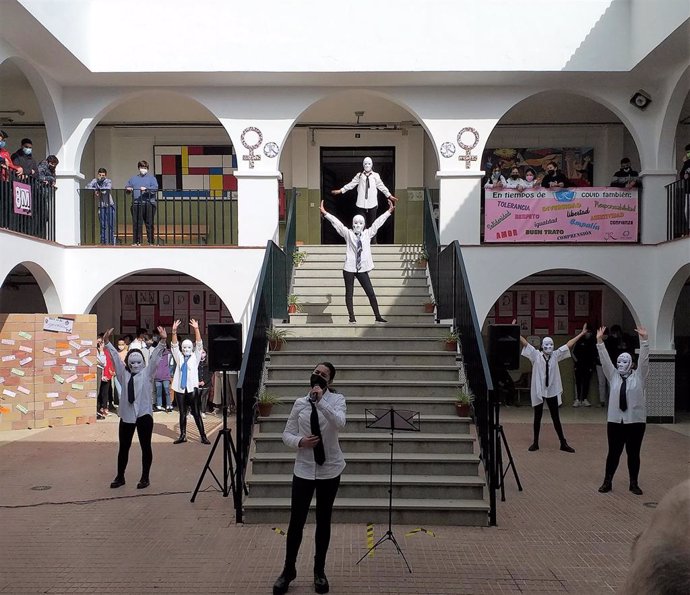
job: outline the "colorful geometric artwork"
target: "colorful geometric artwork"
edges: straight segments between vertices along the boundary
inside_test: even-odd
[[[187,145],[165,146],[156,145],[154,149],[154,162],[155,176],[164,197],[207,196],[210,189],[224,194],[237,191],[237,180],[233,174],[237,167],[237,159],[232,145]]]

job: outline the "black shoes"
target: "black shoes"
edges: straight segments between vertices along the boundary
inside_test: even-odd
[[[180,434],[179,438],[172,443],[174,444],[178,444],[182,443],[187,442],[186,434],[182,433],[184,434]]]
[[[560,446],[560,450],[566,452],[571,453],[575,453],[575,449],[570,446],[569,446],[566,441],[562,442]]]
[[[285,594],[288,590],[290,582],[296,578],[296,569],[284,570],[275,582],[273,586],[273,595],[281,595]]]
[[[110,483],[110,488],[118,488],[126,484],[124,477],[117,477]]]
[[[324,594],[329,592],[329,585],[327,577],[323,571],[314,571],[314,586],[315,592],[320,594]]]
[[[528,449],[528,451],[533,452],[539,450],[539,446],[538,443],[534,442]]]
[[[202,435],[201,438],[201,443],[206,445],[210,444],[210,442],[207,437],[206,435]]]
[[[136,487],[138,489],[143,489],[149,486],[150,485],[150,481],[147,479],[142,478],[138,483]]]
[[[643,495],[643,491],[640,488],[637,482],[638,481],[631,481],[629,487],[629,491],[636,495]]]
[[[612,489],[612,479],[607,477],[603,481],[602,485],[598,488],[598,492],[603,493],[607,493],[611,491]]]
[[[375,317],[375,323],[386,324],[388,321],[381,317],[377,317],[376,319]],[[328,591],[323,591],[326,592]]]

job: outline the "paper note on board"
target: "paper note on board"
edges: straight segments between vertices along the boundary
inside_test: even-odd
[[[57,361],[54,359],[50,360],[45,360],[43,365],[47,367],[54,366],[57,364]]]
[[[64,384],[65,380],[62,376],[55,374],[53,377],[57,382],[62,384],[63,382]]]
[[[87,350],[84,350],[77,355],[81,358],[82,358],[90,354],[91,352],[91,350],[89,349],[85,349]]]
[[[53,355],[56,355],[56,349],[55,349],[48,347],[44,347],[43,350],[43,352]]]
[[[68,401],[74,404],[78,403],[77,402],[77,399],[72,396],[73,395],[68,395],[66,398]]]
[[[75,349],[80,349],[81,346],[75,341],[71,341],[70,340],[69,345]]]
[[[4,338],[0,340],[0,343],[4,345],[15,345],[15,341],[14,339],[10,339]]]
[[[59,394],[58,392],[48,392],[46,396],[47,398],[52,399],[58,398]]]
[[[29,340],[32,338],[32,334],[25,331],[21,331],[17,334],[21,337],[25,339]]]
[[[83,384],[75,383],[74,383],[70,386],[75,390],[83,390],[84,388]]]
[[[91,340],[82,340],[80,341],[82,346],[91,346],[93,345],[93,341]]]
[[[25,376],[25,372],[23,370],[16,368],[12,368],[11,371],[11,373],[16,375],[19,376]]]
[[[75,374],[72,375],[64,379],[66,383],[70,383],[77,379],[79,377]]]
[[[17,387],[17,390],[22,393],[27,395],[31,393],[30,389],[27,388],[20,385],[20,386]]]
[[[31,353],[33,352],[33,348],[29,346],[20,345],[19,350],[27,353]]]
[[[63,405],[65,401],[59,400],[56,401],[52,401],[50,404],[51,407],[58,407]]]
[[[75,340],[80,338],[81,337],[77,334],[70,334],[72,335],[68,335],[67,338],[69,340]]]
[[[66,358],[66,360],[65,360],[67,364],[78,365],[79,361],[78,359],[74,358]]]
[[[15,396],[16,398],[16,392],[12,391],[8,389],[4,389],[2,393],[3,395],[14,398]]]
[[[78,366],[72,365],[63,365],[62,368],[63,371],[68,372],[75,372],[77,367]]]
[[[28,409],[24,406],[20,404],[18,404],[14,407],[18,410],[23,414],[27,414],[28,413]]]
[[[59,352],[59,355],[62,357],[67,356],[72,354],[72,351],[68,349],[67,350],[63,350]]]
[[[19,361],[19,363],[22,367],[23,366],[33,361],[33,359],[32,357],[28,357]]]
[[[83,363],[90,367],[94,366],[93,365],[93,363],[88,357],[87,359],[86,357],[82,359]]]
[[[11,361],[16,359],[15,355],[6,355],[1,358],[3,363],[4,362]]]

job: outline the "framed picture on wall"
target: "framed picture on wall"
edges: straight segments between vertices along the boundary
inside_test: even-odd
[[[121,310],[136,310],[136,290],[121,290]]]
[[[542,310],[549,310],[549,292],[546,290],[534,291],[535,299],[535,309]]]
[[[190,298],[190,305],[189,303],[190,310],[203,310],[204,306],[204,294],[203,290],[194,290],[189,292]]]
[[[219,323],[221,318],[220,316],[220,312],[217,312],[211,311],[206,313],[206,324],[212,324]]]
[[[585,317],[589,316],[589,292],[585,291],[579,291],[574,293],[574,297],[575,295],[574,315],[578,317]]]
[[[139,324],[140,328],[143,328],[150,332],[152,332],[157,326],[154,319],[155,313],[155,306],[151,305],[144,305],[140,307],[140,311]]]
[[[137,290],[137,304],[142,305],[153,305],[157,304],[157,300],[158,294],[157,290]]]
[[[172,317],[174,309],[173,298],[173,291],[159,291],[159,315],[162,317]]]
[[[513,292],[506,292],[499,298],[498,305],[498,315],[501,317],[513,317]]]
[[[568,317],[566,316],[559,317],[557,316],[554,320],[555,326],[555,330],[554,334],[559,335],[568,334]]]
[[[184,311],[185,315],[188,309],[189,303],[189,295],[187,291],[175,291],[173,295],[174,301],[173,310],[174,310],[176,317],[178,312],[182,313]]]
[[[176,320],[180,320],[180,324],[178,328],[178,335],[185,335],[189,333],[188,314],[186,310],[175,310],[173,318]]]
[[[519,326],[521,335],[526,336],[532,334],[531,327],[531,316],[517,316],[517,323]]]
[[[206,294],[206,301],[205,306],[206,310],[216,311],[220,311],[221,305],[220,299],[218,297],[214,292],[210,291],[206,291],[205,296]]]
[[[564,290],[554,291],[554,310],[556,315],[568,315],[568,291]]]
[[[531,291],[517,291],[517,315],[531,315]]]
[[[546,336],[550,333],[549,332],[548,328],[547,328],[541,327],[543,328],[535,328],[534,330],[534,334],[542,337]]]
[[[535,310],[534,315],[535,318],[544,319],[548,319],[550,315],[548,310]]]

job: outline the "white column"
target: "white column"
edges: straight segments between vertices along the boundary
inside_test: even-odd
[[[238,180],[238,246],[264,246],[268,240],[278,241],[278,224],[279,220],[278,205],[278,181],[281,177],[280,172],[246,172],[236,171],[235,175]]]
[[[675,181],[678,174],[673,170],[645,170],[639,173],[642,181],[639,216],[639,221],[641,232],[641,244],[657,244],[667,240],[667,203],[665,186]]]
[[[480,186],[484,171],[473,171],[439,171],[436,175],[439,182],[440,217],[439,226],[441,244],[447,244],[457,239],[462,245],[480,245],[481,219],[481,195]]]
[[[84,179],[83,173],[57,170],[56,174],[57,184],[55,210],[56,242],[65,245],[78,245],[80,241],[80,216],[79,195],[80,181]]]

